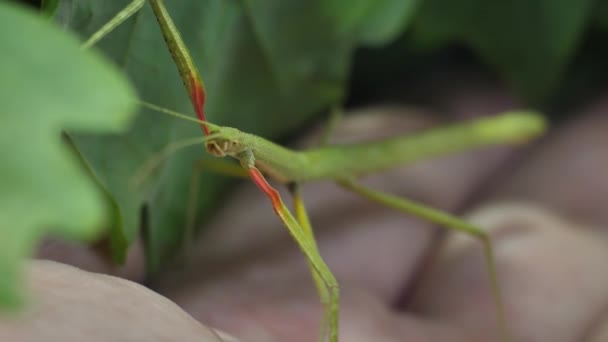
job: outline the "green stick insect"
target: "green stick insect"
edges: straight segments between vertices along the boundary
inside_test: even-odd
[[[161,0],[149,0],[169,50],[177,67],[198,118],[193,118],[143,101],[141,106],[199,123],[204,133],[204,137],[173,143],[147,162],[136,175],[135,179],[142,179],[176,150],[203,143],[207,152],[217,157],[231,157],[238,161],[242,170],[236,173],[249,177],[269,199],[276,214],[301,249],[310,267],[313,279],[325,310],[321,333],[321,341],[338,342],[339,288],[337,280],[319,253],[307,213],[298,190],[301,183],[318,180],[333,180],[343,188],[358,194],[372,201],[459,232],[465,233],[477,239],[483,244],[489,280],[495,302],[498,322],[505,342],[510,340],[496,269],[492,244],[486,232],[475,226],[445,212],[402,198],[368,188],[356,182],[358,177],[423,159],[494,144],[522,143],[541,134],[545,128],[545,122],[540,114],[529,111],[511,111],[492,117],[448,126],[417,134],[397,137],[370,143],[341,146],[325,146],[304,151],[293,151],[254,135],[242,132],[235,128],[218,126],[206,121],[204,111],[205,89],[189,51]],[[93,45],[143,6],[146,0],[134,0],[82,45],[88,47]],[[294,198],[294,216],[285,204],[278,192],[268,183],[266,176],[289,187]]]

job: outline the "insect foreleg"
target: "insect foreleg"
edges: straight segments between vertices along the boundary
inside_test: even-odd
[[[85,42],[80,46],[84,49],[91,47],[121,24],[135,13],[141,9],[145,2],[145,0],[133,0],[132,2],[119,12],[103,26],[99,29]]]
[[[328,317],[329,337],[329,342],[338,342],[339,300],[339,288],[336,278],[320,255],[317,249],[316,244],[305,231],[305,230],[294,217],[284,203],[278,191],[271,186],[262,174],[255,166],[255,160],[252,153],[249,149],[240,156],[241,165],[248,171],[250,177],[254,182],[265,194],[270,200],[275,213],[287,228],[290,234],[303,252],[310,266],[313,270],[313,277],[318,276],[324,285],[323,293],[328,293],[328,300],[329,304],[326,308],[326,312],[324,316]]]
[[[311,242],[318,251],[314,234],[307,211],[300,193],[300,185],[297,183],[291,183],[288,187],[293,199],[293,203],[295,216],[303,231],[308,237]],[[329,328],[331,331],[330,321],[330,317],[327,316],[329,305],[331,305],[331,295],[326,287],[322,277],[311,265],[310,266],[312,277],[316,286],[321,302],[323,305],[325,310],[322,322],[321,336],[325,336]]]

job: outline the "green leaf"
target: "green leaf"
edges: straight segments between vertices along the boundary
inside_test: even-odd
[[[246,131],[275,139],[292,131],[331,104],[342,99],[353,50],[361,38],[366,16],[360,13],[345,26],[342,16],[330,17],[324,1],[286,1],[272,0],[263,2],[247,1],[169,1],[166,5],[191,52],[205,82],[208,95],[206,108],[210,121],[239,128]],[[150,261],[153,269],[175,247],[183,235],[190,182],[195,160],[205,158],[202,147],[176,154],[138,191],[129,191],[128,181],[139,167],[154,153],[171,141],[200,135],[200,127],[145,110],[131,131],[124,135],[108,137],[77,136],[74,141],[105,187],[115,200],[119,209],[113,231],[115,258],[123,259],[128,246],[137,236],[142,205],[147,205]],[[136,86],[142,99],[182,112],[191,113],[190,104],[151,11],[147,4],[138,15],[124,24],[101,41],[98,46],[122,68]],[[125,5],[124,1],[90,1],[64,2],[58,16],[63,23],[87,37],[100,27]],[[225,188],[226,179],[205,172],[202,176],[198,214],[204,218],[215,205],[220,191]],[[374,35],[386,40],[399,25],[395,24]],[[362,7],[373,9],[375,1],[368,0]],[[402,26],[408,15],[397,15]],[[396,7],[404,11],[410,7]],[[380,6],[378,10],[385,10],[386,6]]]
[[[410,21],[420,0],[379,0],[375,1],[365,0],[329,0],[321,2],[330,19],[337,25],[337,31],[343,33],[343,35],[353,35],[354,40],[366,45],[370,45],[375,46],[385,44],[392,40],[406,28]]]
[[[459,41],[468,45],[477,52],[482,59],[495,67],[512,86],[533,101],[541,100],[555,88],[582,35],[592,0],[523,0],[501,1],[469,0],[456,1],[444,0],[427,0],[422,3],[415,21],[413,34],[419,45],[430,47],[436,47],[451,41]]]
[[[41,12],[45,15],[50,17],[54,14],[57,8],[59,0],[42,0],[41,3]]]
[[[604,1],[596,1],[592,12],[593,14],[593,23],[596,27],[605,32],[608,32],[608,2]]]
[[[2,2],[0,6],[0,76],[0,178],[0,260],[0,305],[18,305],[21,301],[21,260],[45,232],[51,232],[74,238],[91,239],[104,227],[106,214],[105,200],[78,158],[62,138],[62,129],[95,132],[117,131],[126,126],[134,105],[134,94],[128,84],[110,64],[95,54],[81,51],[78,41],[38,15],[10,3]]]

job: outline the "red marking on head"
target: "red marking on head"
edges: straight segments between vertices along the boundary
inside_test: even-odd
[[[191,94],[190,95],[192,103],[196,112],[198,118],[202,121],[207,122],[204,112],[205,96],[205,91],[204,87],[200,81],[195,77],[189,76]],[[202,128],[205,135],[209,135],[209,128],[205,125],[201,124],[201,128]]]
[[[248,172],[250,176],[255,183],[267,196],[270,200],[273,208],[276,214],[280,216],[283,216],[282,210],[283,208],[281,199],[278,191],[269,184],[261,173],[257,168],[249,168]]]

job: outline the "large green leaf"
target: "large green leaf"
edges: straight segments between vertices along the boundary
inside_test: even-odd
[[[207,111],[212,122],[238,127],[242,130],[269,137],[277,137],[293,130],[324,108],[342,98],[352,52],[359,40],[375,40],[373,35],[360,35],[366,16],[359,12],[355,18],[348,17],[348,24],[323,1],[197,1],[167,1],[171,14],[191,51],[206,84],[208,93]],[[142,204],[147,204],[150,242],[149,249],[153,268],[181,238],[184,226],[185,211],[194,160],[204,158],[201,148],[175,154],[149,181],[146,187],[137,191],[129,191],[128,180],[142,163],[171,140],[201,135],[197,126],[144,110],[132,130],[124,135],[108,137],[76,136],[75,140],[84,157],[116,201],[118,209],[113,237],[115,254],[121,260],[127,246],[137,235]],[[124,24],[101,41],[98,47],[117,62],[137,87],[141,98],[183,112],[190,112],[190,105],[176,70],[165,47],[151,10],[146,5],[138,16]],[[126,5],[125,1],[89,1],[63,2],[58,16],[62,22],[87,37]],[[201,186],[199,214],[205,215],[212,206],[225,181],[215,175],[205,174]],[[404,14],[394,14],[394,23],[375,35],[385,41],[404,24],[412,6],[392,6]],[[374,8],[373,0],[360,1],[364,8]],[[391,7],[385,4],[373,13]],[[400,1],[381,1],[387,4]]]
[[[21,302],[20,292],[23,287],[19,280],[21,260],[32,248],[36,240],[45,232],[59,233],[72,238],[93,238],[106,223],[106,204],[103,195],[74,153],[62,138],[62,129],[94,132],[117,131],[125,127],[135,106],[134,93],[124,78],[109,63],[93,53],[81,51],[78,41],[41,17],[13,4],[2,2],[0,6],[0,107],[0,250],[0,305],[15,305]]]
[[[532,100],[540,100],[554,90],[566,65],[576,48],[584,29],[586,20],[591,8],[592,0],[522,0],[500,1],[470,0],[453,1],[449,0],[426,0],[421,5],[414,24],[414,36],[421,45],[428,46],[437,46],[454,40],[466,43],[478,53],[482,59],[496,68],[515,88]]]
[[[367,45],[377,45],[384,44],[395,38],[407,26],[415,11],[415,9],[421,1],[417,0],[379,0],[375,1],[365,0],[328,0],[320,3],[331,19],[336,26],[336,30],[346,36],[351,35],[355,40]]]

